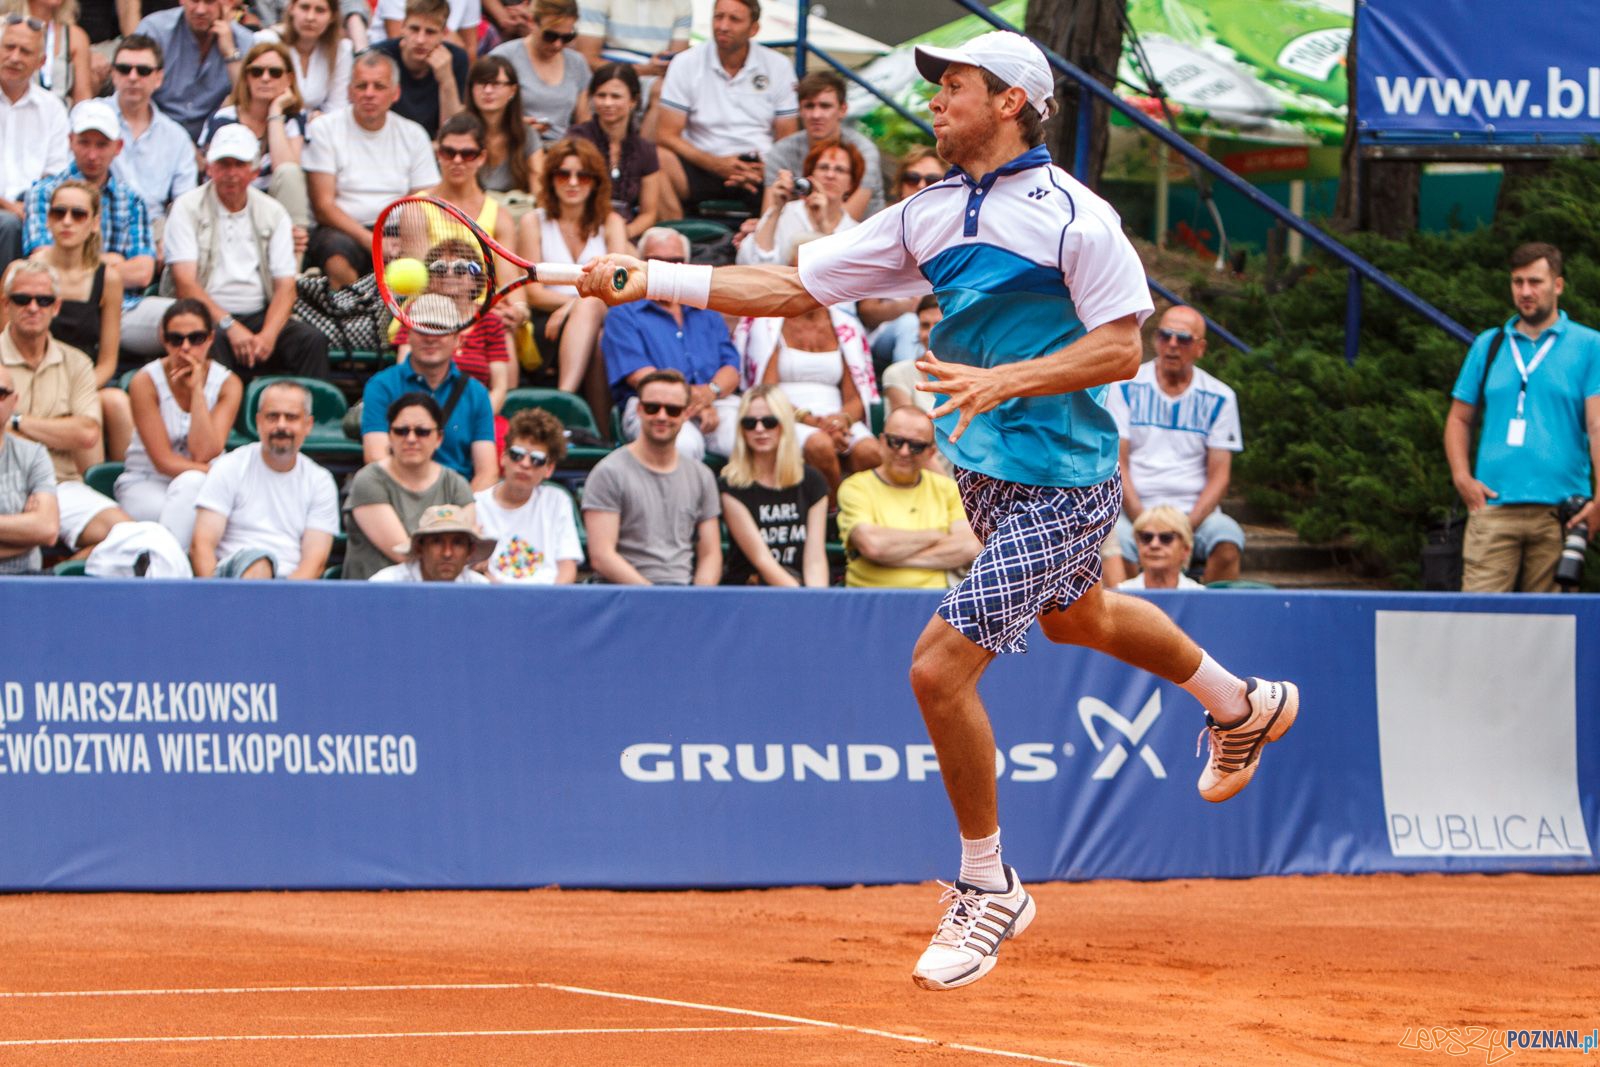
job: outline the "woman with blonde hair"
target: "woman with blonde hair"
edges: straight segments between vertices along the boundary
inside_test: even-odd
[[[348,105],[348,89],[353,66],[353,44],[341,31],[336,4],[331,0],[291,0],[279,25],[262,31],[255,38],[257,43],[281,42],[289,49],[308,122],[319,114],[338,110]]]
[[[119,272],[108,269],[101,255],[100,190],[90,182],[75,178],[62,181],[52,193],[45,216],[51,241],[35,251],[32,258],[48,263],[59,274],[58,294],[59,310],[50,327],[53,337],[84,352],[94,364],[96,385],[100,390],[105,433],[105,452],[111,459],[123,459],[134,427],[127,394],[109,383],[117,371],[123,289]]]
[[[754,387],[742,396],[733,453],[719,477],[724,520],[731,539],[722,584],[823,587],[829,584],[825,539],[829,489],[820,473],[802,461],[796,437],[793,408],[778,387],[764,384]]]
[[[44,62],[34,77],[35,81],[69,108],[77,103],[95,96],[97,88],[91,68],[92,56],[88,33],[78,25],[79,0],[8,0],[0,6],[0,16],[14,14],[32,18],[42,24]]]
[[[610,207],[611,186],[606,165],[598,149],[587,140],[567,139],[549,148],[538,192],[538,209],[524,216],[519,225],[519,253],[529,261],[580,264],[609,252],[625,253],[631,250],[622,218]],[[579,296],[574,286],[533,283],[524,289],[533,312],[533,332],[545,367],[556,366],[557,387],[568,392],[583,393],[599,426],[608,425],[611,397],[602,360],[597,358],[597,344],[607,305],[597,298]]]
[[[1200,589],[1205,587],[1184,573],[1193,548],[1193,534],[1191,524],[1185,514],[1168,504],[1145,509],[1133,523],[1141,570],[1137,576],[1117,585],[1118,590],[1147,589]]]
[[[259,173],[252,186],[269,194],[287,210],[297,231],[297,251],[302,245],[312,221],[305,175],[300,165],[306,134],[306,120],[289,47],[277,42],[257,42],[247,52],[229,101],[207,120],[198,142],[202,158],[211,137],[222,127],[236,122],[250,129],[260,140]]]

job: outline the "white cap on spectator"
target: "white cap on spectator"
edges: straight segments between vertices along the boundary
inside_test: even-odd
[[[255,133],[241,123],[232,123],[221,127],[213,133],[208,146],[206,157],[208,162],[217,162],[223,159],[233,159],[253,165],[257,162],[259,154],[259,141]]]
[[[440,293],[423,293],[405,307],[406,319],[425,330],[457,332],[470,323],[470,318],[461,312],[454,301]]]
[[[99,132],[110,140],[120,140],[122,135],[117,113],[108,101],[97,98],[93,98],[79,102],[73,107],[70,114],[70,130],[73,135],[91,131]]]
[[[973,66],[989,71],[1007,85],[1021,88],[1026,92],[1028,101],[1042,115],[1048,116],[1055,81],[1042,50],[1025,36],[1010,31],[994,31],[980,35],[957,49],[918,45],[913,52],[918,72],[930,82],[939,83],[948,65],[955,63]]]

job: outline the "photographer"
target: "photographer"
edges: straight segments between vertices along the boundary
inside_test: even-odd
[[[1593,481],[1600,459],[1600,332],[1572,322],[1556,306],[1564,289],[1561,252],[1550,244],[1528,243],[1511,253],[1511,292],[1518,315],[1474,340],[1454,387],[1443,439],[1453,481],[1469,513],[1463,553],[1463,592],[1552,592],[1567,530],[1584,525],[1591,536],[1600,515]],[[1480,409],[1483,417],[1475,466],[1468,459],[1471,429]],[[1570,564],[1563,572],[1564,585],[1571,575]]]
[[[844,206],[860,185],[864,170],[864,159],[852,144],[835,140],[816,143],[804,160],[805,177],[796,181],[788,171],[781,171],[766,192],[762,216],[753,234],[740,244],[737,260],[740,264],[781,263],[795,237],[810,233],[825,235],[854,227],[857,223]]]

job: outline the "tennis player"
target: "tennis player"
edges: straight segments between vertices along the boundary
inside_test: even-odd
[[[842,233],[801,245],[797,266],[705,267],[605,256],[590,267],[581,291],[615,303],[647,297],[745,316],[783,316],[866,297],[914,296],[931,283],[945,314],[919,367],[930,379],[918,386],[944,396],[934,411],[939,446],[953,463],[971,526],[985,544],[965,580],[947,595],[917,641],[909,677],[933,743],[962,838],[959,875],[940,901],[949,905],[912,976],[922,988],[940,990],[969,985],[993,969],[1002,942],[1025,931],[1037,908],[1012,867],[1001,860],[992,729],[976,685],[997,653],[1022,651],[1035,618],[1050,641],[1092,647],[1184,687],[1205,709],[1210,752],[1198,786],[1204,799],[1221,802],[1241,790],[1255,773],[1263,744],[1283,737],[1298,713],[1298,691],[1292,683],[1236,678],[1196,645],[1156,606],[1102,587],[1100,549],[1121,508],[1117,430],[1101,402],[1107,384],[1132,377],[1141,363],[1140,324],[1153,310],[1142,267],[1111,206],[1051,162],[1041,128],[1052,107],[1052,74],[1041,51],[1023,35],[991,31],[956,49],[917,47],[917,69],[941,87],[930,103],[938,152],[954,165],[946,178]],[[618,265],[632,272],[624,291],[614,291],[609,280]]]

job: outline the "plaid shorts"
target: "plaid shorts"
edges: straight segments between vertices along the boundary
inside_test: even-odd
[[[1026,651],[1026,632],[1038,616],[1070,606],[1101,580],[1101,547],[1122,508],[1122,485],[1117,474],[1097,485],[1075,488],[1035,486],[1009,482],[957,467],[956,478],[969,523],[984,545],[964,581],[945,596],[937,613],[977,645],[995,653]]]

